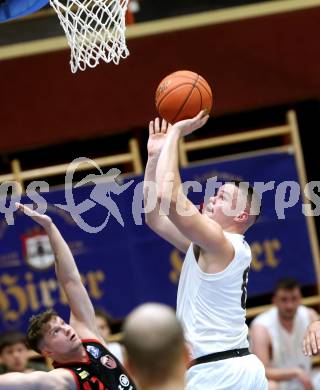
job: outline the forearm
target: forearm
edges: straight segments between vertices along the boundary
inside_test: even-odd
[[[34,390],[38,389],[38,388],[35,383],[31,383],[28,379],[27,374],[13,372],[15,373],[11,373],[0,375],[0,390]]]
[[[153,197],[157,198],[156,185],[156,172],[157,164],[160,156],[152,156],[148,158],[148,159],[145,171],[143,192],[144,196],[145,218],[147,224],[152,226],[160,222],[161,218],[159,214],[159,204],[156,200],[156,206],[149,209],[148,204],[152,205],[154,201]]]
[[[293,379],[297,377],[297,369],[295,368],[273,368],[269,367],[271,368],[266,368],[266,376],[268,380],[279,381],[287,381]]]
[[[159,189],[160,197],[170,197],[171,201],[176,202],[178,197],[179,191],[181,187],[181,180],[179,170],[178,150],[179,140],[179,132],[174,129],[168,134],[168,137],[160,155],[156,170],[156,181]]]
[[[88,329],[96,331],[94,310],[91,301],[83,284],[77,267],[70,249],[58,230],[56,226],[52,223],[49,228],[46,228],[51,244],[55,254],[55,266],[57,279],[64,291],[74,319],[80,321],[86,325]]]
[[[52,222],[50,225],[45,228],[49,238],[55,257],[55,266],[57,278],[62,287],[65,287],[66,284],[71,281],[75,282],[81,282],[80,274],[79,273],[72,254],[70,249],[57,228]]]
[[[39,371],[35,371],[31,373],[17,373],[17,372],[1,375],[0,376],[0,390],[55,390],[59,389],[70,390],[76,389],[76,385],[73,378],[72,374],[67,371],[62,369],[54,370],[50,372]]]

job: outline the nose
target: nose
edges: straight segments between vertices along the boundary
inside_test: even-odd
[[[294,308],[294,304],[291,302],[290,301],[287,305],[287,309],[292,310]]]
[[[21,354],[21,352],[19,351],[14,351],[13,354],[13,358],[15,359],[20,358]]]
[[[68,337],[70,335],[71,331],[71,327],[69,325],[65,325],[65,333]]]

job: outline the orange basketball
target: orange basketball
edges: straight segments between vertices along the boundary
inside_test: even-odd
[[[191,118],[197,115],[201,110],[206,109],[210,113],[213,102],[211,88],[205,79],[198,74],[191,71],[183,70],[172,73],[165,77],[160,83],[156,91],[155,98],[155,102],[157,110],[160,116],[172,124],[181,120]]]

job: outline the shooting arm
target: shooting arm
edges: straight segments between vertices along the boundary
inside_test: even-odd
[[[223,262],[229,262],[234,256],[234,249],[229,240],[227,240],[220,225],[207,217],[202,215],[193,203],[183,194],[180,174],[178,164],[178,152],[179,133],[174,126],[169,134],[165,144],[161,152],[156,172],[156,179],[159,186],[158,201],[169,206],[169,212],[168,217],[180,232],[192,242],[198,245],[206,251],[217,256]]]
[[[156,179],[156,169],[158,161],[158,156],[149,157],[146,165],[144,181],[144,205],[146,210],[145,216],[145,220],[148,226],[160,236],[185,253],[188,249],[190,242],[165,215],[160,215],[160,208],[155,187]],[[148,202],[150,203],[156,202],[155,207],[150,207],[150,212],[148,208]],[[155,197],[155,199],[150,199],[151,197]]]

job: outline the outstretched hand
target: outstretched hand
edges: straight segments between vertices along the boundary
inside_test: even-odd
[[[18,210],[22,211],[24,214],[30,217],[36,222],[38,223],[45,229],[49,228],[52,223],[52,219],[47,215],[41,214],[40,215],[37,211],[33,210],[26,206],[20,203],[16,202],[15,205],[16,206]]]
[[[163,145],[164,145],[167,133],[171,126],[165,119],[160,120],[160,119],[156,117],[154,121],[150,121],[149,126],[149,137],[147,147],[148,151],[148,155],[153,157],[157,157],[160,155]]]
[[[305,334],[303,344],[303,351],[306,356],[311,356],[316,354],[320,352],[320,321],[318,320],[313,322],[308,326],[308,327]]]
[[[194,117],[190,119],[186,119],[175,123],[173,126],[173,131],[179,131],[181,136],[185,136],[191,133],[205,125],[209,118],[209,115],[207,114],[207,110],[203,110],[199,112],[199,114]]]

